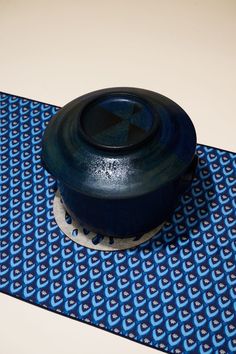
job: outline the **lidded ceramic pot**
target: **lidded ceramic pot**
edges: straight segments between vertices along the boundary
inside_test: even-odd
[[[81,225],[90,230],[105,235],[116,237],[138,236],[158,226],[168,219],[175,207],[179,197],[191,182],[197,161],[195,156],[196,140],[196,135],[194,127],[188,115],[175,103],[163,95],[147,90],[135,88],[110,88],[96,91],[82,96],[65,105],[50,121],[43,138],[42,151],[42,158],[45,168],[57,179],[60,192],[66,208],[73,218],[77,219]]]

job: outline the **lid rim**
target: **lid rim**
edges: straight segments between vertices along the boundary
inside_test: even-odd
[[[71,111],[77,111],[76,107],[79,103],[83,108],[86,104],[87,100],[91,101],[94,97],[112,92],[123,92],[127,89],[120,88],[118,89],[105,89],[91,93],[76,99],[69,103],[56,113],[50,122],[46,130],[48,130],[44,136],[42,153],[44,162],[50,172],[56,178],[68,187],[78,192],[95,198],[116,199],[125,199],[139,196],[150,193],[181,177],[192,161],[194,157],[196,148],[196,134],[195,129],[191,120],[181,107],[166,97],[158,94],[151,91],[139,89],[129,89],[140,95],[143,93],[145,95],[152,94],[152,101],[156,99],[160,107],[164,108],[170,117],[170,121],[174,119],[180,127],[181,133],[181,140],[177,144],[176,149],[168,151],[168,145],[164,143],[163,148],[167,153],[166,157],[155,162],[155,156],[148,160],[142,158],[142,149],[136,149],[129,148],[126,150],[113,150],[114,156],[112,157],[112,151],[109,149],[98,149],[81,137],[77,142],[78,150],[81,143],[82,150],[69,161],[70,149],[67,151],[67,155],[64,155],[63,150],[66,146],[66,139],[64,139],[64,148],[61,144],[60,134],[54,133],[58,131],[61,123],[67,115],[68,118]],[[138,185],[135,181],[132,187],[132,181],[129,189],[124,188],[126,181],[120,180],[120,186],[121,194],[119,191],[118,178],[114,178],[114,191],[110,189],[111,184],[106,188],[106,180],[101,175],[101,192],[98,191],[98,186],[93,186],[92,182],[84,183],[86,176],[76,166],[85,163],[89,166],[89,156],[93,155],[99,157],[99,152],[103,152],[100,157],[109,160],[109,157],[114,158],[120,159],[129,158],[128,151],[134,156],[138,151],[138,161],[135,168],[137,168],[136,172],[140,174],[138,178],[144,178],[143,183],[144,187],[137,190]],[[157,167],[158,163],[165,164],[166,168],[166,172],[162,172],[159,181],[158,174],[158,168],[149,178],[148,173],[152,166]],[[144,155],[148,156],[150,144],[155,144],[155,140],[145,141]],[[146,161],[152,165],[142,172],[142,168],[139,163],[146,164]],[[84,162],[83,151],[87,151],[87,160]],[[186,135],[185,132],[182,127],[186,127]],[[72,153],[76,153],[73,149]],[[89,188],[89,187],[91,187],[91,194]],[[110,191],[112,195],[108,195]],[[186,143],[184,145],[184,138]],[[70,118],[68,121],[69,126]]]

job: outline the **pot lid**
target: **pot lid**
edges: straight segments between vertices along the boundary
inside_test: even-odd
[[[183,175],[193,159],[196,146],[196,135],[194,127],[188,115],[175,103],[166,97],[148,90],[133,88],[110,88],[96,91],[77,98],[63,107],[51,120],[44,134],[42,156],[45,167],[62,183],[75,190],[94,197],[111,198],[125,198],[139,196],[156,190],[167,183]]]

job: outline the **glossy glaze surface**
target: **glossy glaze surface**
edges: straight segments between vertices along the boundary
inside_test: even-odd
[[[65,206],[73,218],[78,220],[83,227],[98,233],[115,237],[125,237],[138,236],[149,231],[159,225],[170,216],[183,190],[190,184],[196,163],[194,158],[196,143],[196,134],[191,121],[187,115],[177,104],[165,97],[154,92],[141,89],[127,88],[115,88],[96,91],[78,98],[63,107],[50,122],[46,130],[43,141],[43,161],[45,166],[58,180],[58,184]]]
[[[48,170],[69,188],[86,195],[104,199],[131,198],[153,192],[182,175],[193,159],[196,143],[196,134],[191,121],[187,115],[177,104],[165,97],[154,92],[141,89],[127,88],[117,88],[101,90],[79,97],[62,108],[50,122],[44,136],[43,145],[43,157],[44,163]],[[90,112],[94,109],[94,102],[104,96],[111,98],[112,95],[123,97],[129,95],[131,103],[126,106],[127,111],[122,113],[122,117],[125,127],[119,143],[119,135],[123,124],[117,124],[116,136],[113,147],[117,146],[134,145],[130,148],[112,151],[97,145],[111,145],[111,137],[104,137],[91,133],[92,128],[81,120],[84,114],[90,122],[97,117]],[[152,126],[143,133],[143,137],[135,136],[135,143],[129,139],[125,141],[130,124],[126,124],[124,117],[127,114],[129,123],[132,116],[127,109],[133,109],[131,101],[144,101],[143,116],[148,117],[147,121],[156,126],[149,139],[145,140],[152,129]],[[89,141],[86,128],[92,137],[93,142]],[[110,118],[120,118],[112,112]],[[109,99],[103,105],[109,106]],[[81,123],[86,129],[81,129]],[[101,124],[101,118],[97,122]],[[86,109],[91,111],[86,113]]]

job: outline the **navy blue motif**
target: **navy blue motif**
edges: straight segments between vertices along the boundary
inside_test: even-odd
[[[73,242],[60,231],[54,219],[52,211],[56,182],[42,167],[40,159],[42,134],[49,120],[58,111],[57,107],[2,93],[0,97],[1,138],[1,224],[0,247],[0,291],[62,314],[99,327],[153,347],[174,353],[236,353],[236,223],[235,219],[236,189],[235,175],[236,165],[236,154],[210,147],[198,145],[199,165],[190,191],[184,194],[172,218],[153,239],[136,248],[117,252],[106,252],[87,249]]]

